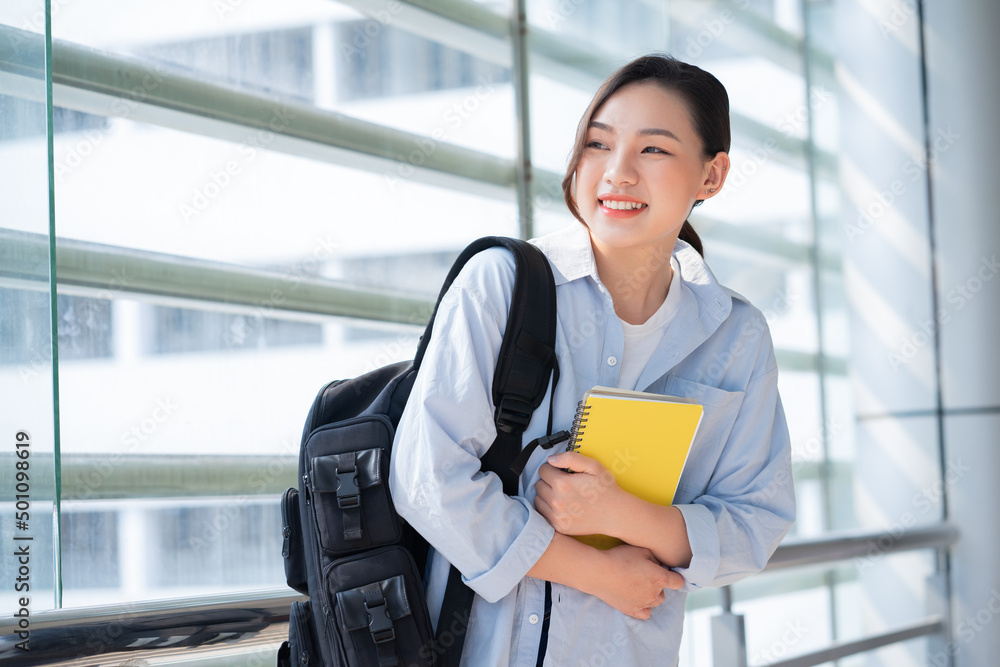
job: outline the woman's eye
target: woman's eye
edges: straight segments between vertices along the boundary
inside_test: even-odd
[[[587,149],[588,148],[603,149],[607,147],[602,143],[598,141],[591,141],[586,144]]]
[[[651,153],[668,154],[668,152],[660,148],[654,146],[650,146],[643,149],[643,152]]]

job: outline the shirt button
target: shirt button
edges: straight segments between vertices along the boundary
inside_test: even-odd
[[[539,621],[539,616],[536,614],[531,614],[528,619],[531,624],[537,624]]]
[[[614,356],[609,356],[607,360],[608,365],[613,367],[617,365],[618,361],[616,357]]]

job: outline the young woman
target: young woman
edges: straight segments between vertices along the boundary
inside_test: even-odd
[[[534,241],[550,259],[557,286],[557,353],[561,378],[552,397],[557,429],[569,427],[582,394],[597,384],[693,398],[704,406],[704,416],[672,506],[653,505],[620,489],[600,464],[578,453],[535,451],[520,478],[521,496],[506,496],[496,475],[480,473],[480,459],[495,437],[490,386],[513,288],[513,260],[503,249],[482,252],[465,268],[439,308],[434,333],[399,426],[390,484],[398,511],[435,547],[429,566],[428,599],[432,615],[437,616],[451,562],[476,594],[463,655],[464,665],[672,665],[677,663],[686,591],[732,583],[762,568],[794,519],[789,437],[777,388],[777,365],[764,316],[739,295],[719,285],[701,256],[701,243],[687,219],[693,207],[719,193],[729,172],[729,113],[727,91],[710,73],[668,57],[646,56],[626,65],[604,82],[581,121],[563,186],[567,206],[581,224]],[[600,551],[571,537],[594,532],[619,537],[625,544]],[[523,442],[545,434],[549,400],[534,412]]]

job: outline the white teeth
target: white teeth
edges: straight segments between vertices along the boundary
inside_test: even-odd
[[[617,210],[632,210],[644,208],[648,205],[643,203],[626,201],[606,200],[601,200],[601,203],[607,208]]]

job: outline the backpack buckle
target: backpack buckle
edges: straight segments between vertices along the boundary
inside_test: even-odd
[[[339,509],[351,509],[359,507],[360,503],[360,492],[356,468],[348,471],[337,471],[337,501]]]
[[[523,433],[529,424],[534,407],[528,401],[513,395],[504,395],[497,406],[495,413],[495,422],[498,429],[505,433]]]
[[[385,603],[370,608],[366,602],[365,606],[368,613],[369,621],[369,631],[375,643],[380,644],[393,641],[395,638],[394,626],[391,618],[389,616],[388,607]]]

